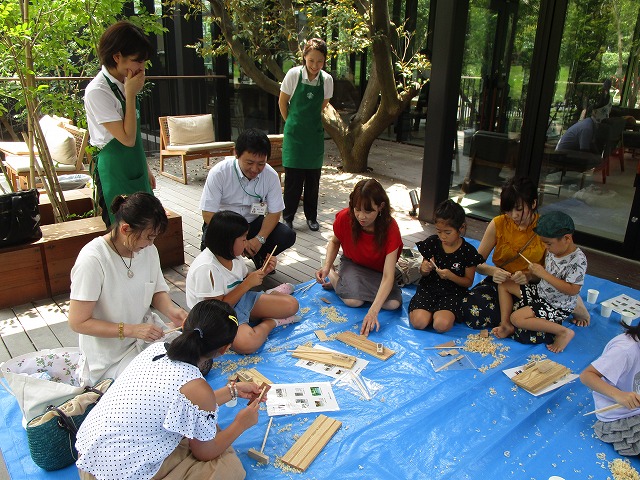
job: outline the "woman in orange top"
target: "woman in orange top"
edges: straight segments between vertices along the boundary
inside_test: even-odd
[[[509,180],[502,189],[500,200],[500,207],[502,214],[494,218],[489,224],[481,241],[478,251],[486,260],[493,249],[492,265],[485,263],[477,266],[477,272],[487,276],[484,280],[471,289],[463,301],[464,322],[469,326],[476,329],[492,328],[500,323],[500,315],[497,291],[497,285],[509,279],[521,285],[529,282],[527,260],[543,265],[544,261],[545,247],[540,238],[532,229],[537,225],[539,216],[537,212],[538,200],[537,186],[527,177],[516,177]],[[572,319],[579,326],[588,326],[590,318],[583,302],[580,298]],[[515,338],[524,343],[547,343],[545,336],[536,336],[536,332],[516,331]]]

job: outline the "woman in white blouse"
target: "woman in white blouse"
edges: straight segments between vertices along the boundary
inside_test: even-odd
[[[139,192],[128,196],[116,196],[111,207],[115,220],[111,228],[105,235],[96,238],[82,248],[71,272],[71,287],[69,317],[70,328],[79,334],[79,345],[85,354],[90,370],[90,382],[94,384],[104,378],[116,378],[134,357],[147,345],[164,337],[164,322],[150,310],[151,305],[165,315],[179,328],[188,314],[174,303],[169,295],[169,288],[164,279],[157,250],[153,243],[156,237],[166,229],[168,222],[164,208],[158,199],[149,193]]]
[[[183,333],[170,344],[159,342],[152,345],[134,359],[86,418],[78,432],[76,446],[79,456],[77,463],[81,480],[172,479],[176,480],[241,479],[247,474],[230,444],[245,431],[258,422],[259,398],[239,411],[234,419],[226,429],[218,428],[218,405],[238,398],[249,398],[260,395],[259,387],[254,383],[229,383],[224,387],[214,391],[203,377],[197,365],[206,360],[218,357],[228,350],[235,337],[238,327],[234,310],[225,303],[215,300],[205,300],[195,305],[185,322]]]

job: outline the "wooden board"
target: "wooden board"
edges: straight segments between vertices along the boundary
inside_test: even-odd
[[[546,359],[526,366],[521,373],[514,376],[511,380],[517,385],[532,393],[536,393],[565,376],[571,373],[570,369],[551,360]]]
[[[292,357],[322,363],[324,364],[337,366],[342,368],[351,369],[357,360],[355,357],[349,355],[321,350],[303,346],[298,346],[295,351],[292,352]]]
[[[357,335],[350,331],[346,331],[337,335],[336,339],[341,341],[362,351],[382,360],[386,360],[396,353],[392,350],[385,346],[382,354],[377,353],[377,344],[374,342],[361,335]]]
[[[342,424],[341,422],[321,414],[287,452],[280,460],[286,464],[303,471],[305,471],[326,445],[334,434],[338,431]]]

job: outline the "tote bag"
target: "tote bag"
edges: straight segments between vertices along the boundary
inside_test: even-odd
[[[13,245],[32,242],[38,240],[43,236],[40,227],[39,198],[39,193],[37,189],[31,189],[8,194],[0,195],[0,248]]]
[[[16,357],[3,363],[0,368],[10,392],[16,399],[23,414],[23,427],[31,419],[44,413],[48,405],[58,405],[70,398],[83,392],[85,386],[89,380],[89,368],[83,353],[78,347],[65,347],[54,349],[45,349]]]

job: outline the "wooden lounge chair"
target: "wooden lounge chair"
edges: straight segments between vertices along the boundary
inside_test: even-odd
[[[160,129],[160,174],[180,182],[184,184],[188,183],[186,167],[186,162],[199,159],[206,159],[206,165],[209,166],[209,159],[212,158],[234,155],[235,146],[234,142],[216,142],[214,137],[213,124],[213,120],[211,115],[184,115],[168,117],[168,116],[159,117]],[[212,140],[204,143],[193,143],[173,142],[170,133],[169,119],[185,119],[177,121],[181,123],[186,123],[193,119],[194,131],[190,132],[196,137],[201,136]],[[165,171],[165,158],[179,157],[182,163],[182,178],[171,174]]]

